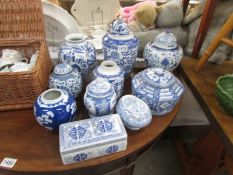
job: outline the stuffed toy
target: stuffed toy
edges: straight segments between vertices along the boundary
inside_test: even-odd
[[[201,3],[200,3],[196,5],[192,8],[189,6],[189,8],[188,8],[184,18],[183,23],[185,25],[189,24],[202,15],[204,8],[205,3],[203,2]]]
[[[157,17],[155,22],[157,27],[170,28],[180,26],[183,20],[183,7],[181,2],[179,1],[181,0],[172,0],[160,6],[159,7],[159,13]]]
[[[155,29],[154,22],[157,16],[158,12],[157,6],[152,6],[148,4],[143,4],[136,10],[134,16],[134,20],[129,22],[128,24],[130,29],[134,32],[147,31],[149,29]]]
[[[123,19],[124,22],[129,23],[135,20],[135,16],[136,12],[141,6],[148,5],[153,7],[156,8],[157,6],[156,2],[152,0],[147,0],[136,4],[132,6],[124,7],[120,9],[118,14],[116,15],[119,16]]]

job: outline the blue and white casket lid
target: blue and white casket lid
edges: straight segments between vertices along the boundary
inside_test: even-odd
[[[93,148],[100,147],[106,145],[117,143],[123,141],[127,141],[127,133],[123,124],[118,114],[112,114],[114,115],[109,115],[100,117],[77,121],[64,124],[60,125],[59,130],[59,135],[60,153],[63,154],[67,154],[83,150],[87,150]]]
[[[177,40],[175,36],[175,35],[167,30],[166,31],[161,33],[156,37],[155,38],[154,42],[152,42],[152,46],[153,45],[159,48],[164,49],[175,49],[179,46],[177,44]]]
[[[128,111],[131,115],[131,117],[139,120],[144,118],[146,116],[142,116],[142,114],[144,114],[148,112],[150,110],[147,104],[143,101],[135,96],[131,95],[126,95],[121,98],[122,105],[126,111]]]
[[[108,95],[114,93],[114,90],[111,84],[106,80],[102,78],[100,78],[98,77],[87,86],[86,91],[88,93],[92,96],[99,97],[99,95],[102,99],[103,97]]]
[[[121,97],[117,105],[116,110],[117,112],[120,116],[125,126],[130,129],[136,130],[142,128],[146,126],[151,122],[152,116],[149,106],[142,100],[135,96],[131,95],[126,95],[122,97]]]

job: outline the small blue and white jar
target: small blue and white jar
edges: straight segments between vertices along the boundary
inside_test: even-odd
[[[120,97],[123,91],[124,85],[124,71],[121,67],[117,65],[115,61],[109,60],[105,60],[107,61],[103,61],[99,66],[94,69],[93,73],[95,78],[102,78],[106,80],[111,83],[115,91],[118,98]]]
[[[62,62],[70,63],[69,64],[73,67],[78,69],[81,74],[81,75],[85,75],[95,66],[96,62],[96,51],[93,45],[87,42],[86,40],[87,36],[84,34],[78,33],[74,33],[72,34],[68,34],[65,38],[66,41],[60,46],[59,57]]]
[[[36,100],[34,104],[34,114],[39,124],[50,130],[56,130],[58,129],[60,124],[66,123],[71,121],[74,119],[77,109],[76,102],[74,98],[67,92],[63,90],[59,89],[49,89],[41,94]]]
[[[53,72],[50,76],[49,81],[49,88],[56,88],[65,90],[73,96],[76,97],[81,93],[82,87],[82,79],[81,75],[78,71],[68,64],[66,63],[60,63],[55,67]]]
[[[114,89],[110,83],[104,79],[100,78],[98,78],[93,81],[87,86],[86,91],[84,95],[84,102],[85,106],[89,113],[90,117],[97,117],[107,115],[112,113],[114,107],[115,107],[117,99],[116,93],[115,93]]]
[[[121,97],[116,107],[116,110],[117,112],[120,116],[124,125],[128,128],[132,130],[138,130],[149,125],[152,119],[152,115],[150,109],[146,103],[140,99],[135,96],[131,95],[126,95],[122,97]]]
[[[175,106],[182,96],[184,91],[184,87],[183,85],[178,78],[177,78],[170,72],[161,68],[151,67],[153,68],[148,68],[143,71],[139,72],[132,80],[132,94],[143,100],[149,107],[151,109],[152,115],[163,115],[167,114],[172,111]]]
[[[112,60],[116,62],[119,66],[123,68],[126,77],[129,73],[130,73],[136,60],[138,50],[139,42],[139,41],[133,34],[126,23],[124,23],[122,19],[118,19],[113,22],[111,26],[110,30],[103,38],[103,45],[104,59],[107,60]]]
[[[168,31],[165,31],[160,34],[155,38],[154,42],[151,42],[146,45],[144,51],[143,56],[147,63],[148,67],[158,67],[171,71],[175,69],[179,64],[183,56],[183,51],[182,47],[177,44],[176,36]]]

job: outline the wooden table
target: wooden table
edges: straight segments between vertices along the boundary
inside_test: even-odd
[[[191,171],[187,170],[188,173],[184,174],[197,174],[201,175],[201,173],[207,175],[213,168],[217,168],[221,162],[222,154],[224,154],[224,150],[226,149],[227,153],[233,157],[233,116],[231,116],[225,112],[218,102],[215,95],[216,81],[219,76],[224,75],[229,73],[233,73],[233,62],[228,61],[221,65],[216,65],[207,63],[202,71],[198,72],[198,73],[193,70],[198,61],[197,59],[183,58],[180,67],[180,73],[196,98],[208,119],[210,123],[213,128],[213,132],[204,138],[200,139],[194,146],[192,156],[188,160],[178,145],[178,153],[180,153],[182,161],[184,164],[184,170],[186,165],[186,169],[192,169]],[[203,171],[207,168],[206,172]],[[224,145],[221,144],[224,143]]]
[[[58,174],[60,175],[70,173],[70,174],[89,175],[102,175],[116,169],[121,169],[121,175],[132,174],[135,161],[146,151],[151,149],[161,136],[166,129],[174,119],[182,102],[179,102],[173,111],[166,116],[158,117],[154,117],[151,124],[147,127],[138,131],[131,131],[127,130],[128,134],[128,145],[125,151],[102,157],[84,161],[68,165],[63,165],[61,159],[59,152],[59,137],[58,133],[49,131],[40,126],[35,119],[32,110],[23,110],[7,112],[0,112],[0,162],[6,157],[19,159],[18,160],[14,167],[9,170],[0,167],[0,173],[8,173],[29,174],[35,173],[46,174]],[[125,94],[130,93],[130,80],[128,79],[125,87],[126,89]],[[80,111],[79,119],[87,117],[87,112],[84,110]],[[78,109],[84,109],[82,101],[82,99],[78,99]]]
[[[211,124],[217,132],[224,143],[226,147],[229,152],[233,157],[233,117],[226,113],[223,109],[219,104],[216,98],[215,93],[216,85],[216,81],[218,77],[226,74],[233,73],[233,62],[226,62],[222,65],[216,65],[207,63],[203,70],[198,73],[196,73],[193,69],[196,64],[198,60],[196,59],[183,59],[181,66],[181,72],[186,82],[191,89],[192,92],[200,104],[208,119]]]

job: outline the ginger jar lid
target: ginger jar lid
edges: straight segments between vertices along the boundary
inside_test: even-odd
[[[165,88],[173,85],[174,83],[174,77],[172,73],[164,69],[160,68],[153,67],[151,68],[147,68],[147,69],[143,71],[143,75],[142,76],[143,78],[146,82],[154,87],[156,87]]]
[[[116,20],[111,24],[109,32],[111,34],[124,35],[128,35],[132,33],[129,28],[127,24],[121,19],[118,19]]]
[[[153,43],[156,47],[164,49],[176,49],[177,47],[177,40],[174,34],[172,33],[168,30],[164,31],[166,32],[163,32],[156,37],[154,43]]]
[[[64,75],[72,72],[72,66],[66,63],[61,63],[55,66],[57,67],[54,68],[54,72],[55,74]]]
[[[106,95],[110,94],[114,91],[111,84],[109,82],[102,78],[96,78],[95,80],[90,83],[87,87],[87,92],[92,95],[95,96],[100,96],[102,97]]]

